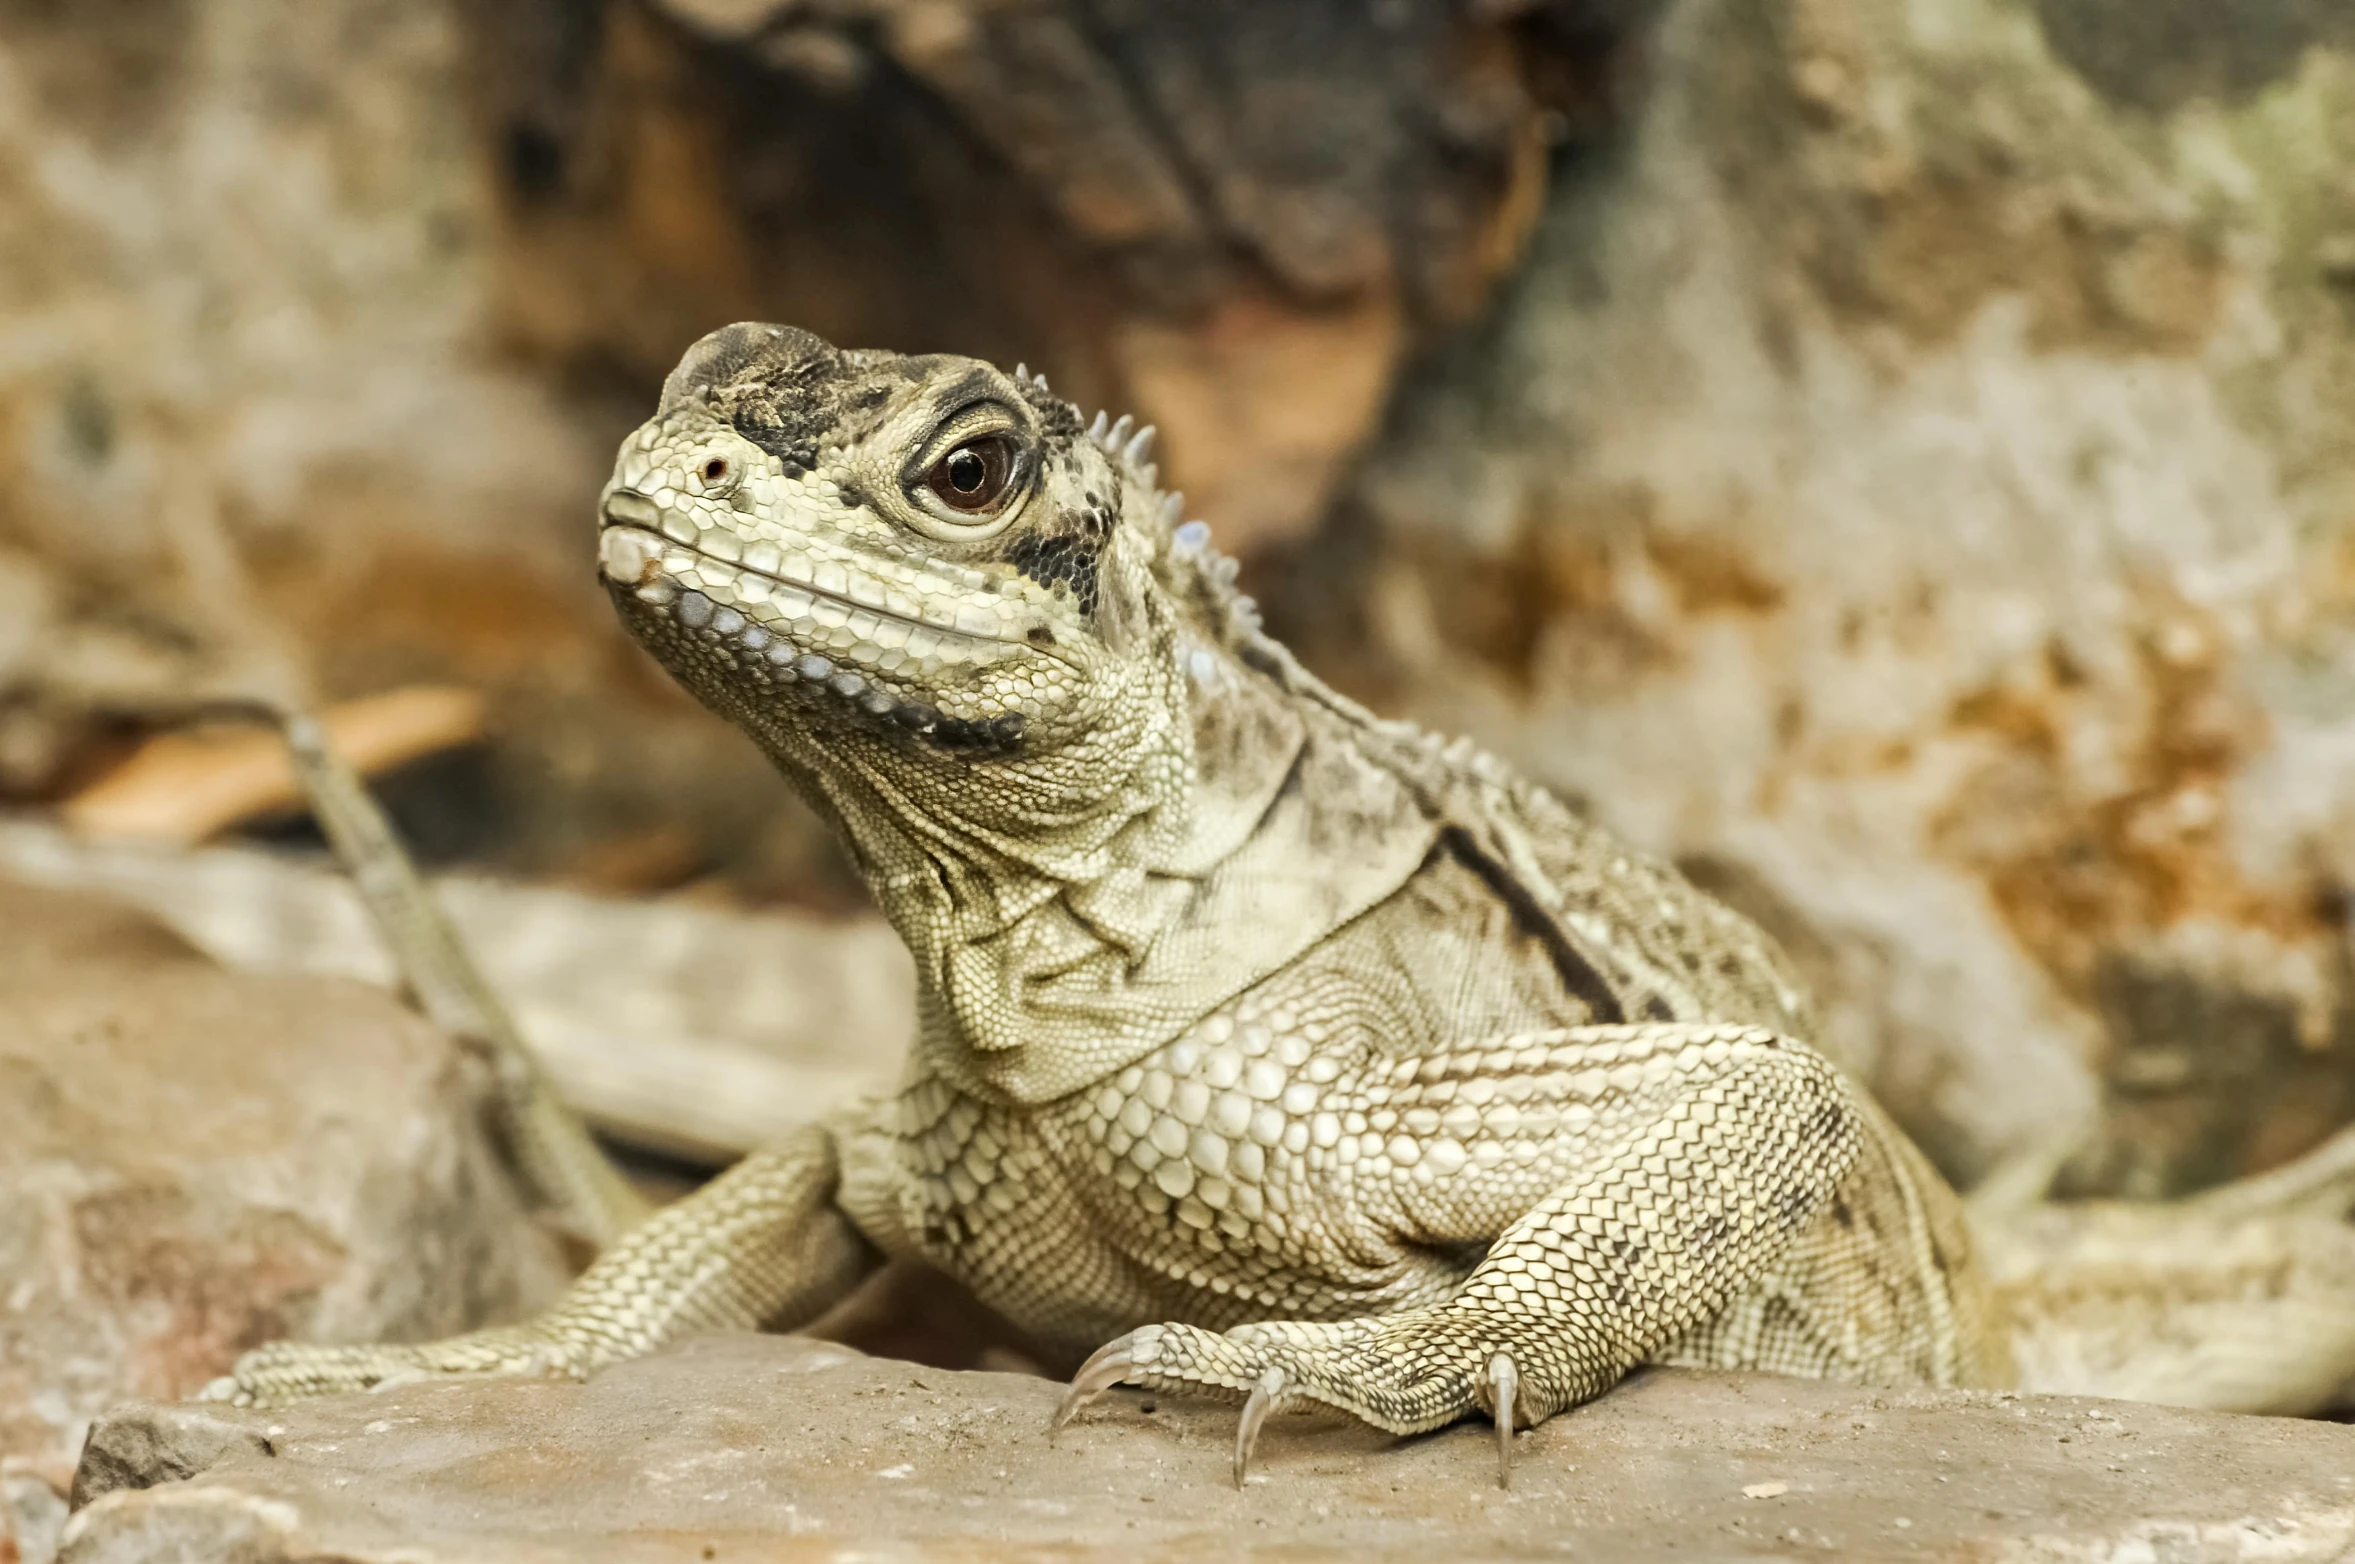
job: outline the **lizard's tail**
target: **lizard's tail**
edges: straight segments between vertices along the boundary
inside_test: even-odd
[[[2283,1168],[2174,1205],[2115,1203],[1991,1205],[1974,1202],[1973,1218],[2011,1340],[2020,1385],[2038,1391],[2104,1396],[2230,1411],[2307,1415],[2343,1400],[2355,1386],[2355,1222],[2355,1129]]]

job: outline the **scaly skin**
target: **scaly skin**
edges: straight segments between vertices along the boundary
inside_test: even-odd
[[[243,1360],[220,1394],[264,1401],[427,1374],[591,1370],[697,1328],[809,1320],[887,1254],[932,1262],[1041,1339],[1094,1354],[1066,1411],[1114,1383],[1247,1397],[1237,1471],[1270,1410],[1316,1400],[1402,1433],[1485,1414],[1505,1438],[1652,1362],[1763,1369],[1881,1384],[2002,1385],[2011,1359],[1954,1196],[1877,1110],[1813,1049],[1805,997],[1760,931],[1475,750],[1376,719],[1321,685],[1271,640],[1148,460],[1151,435],[1082,421],[1039,380],[962,359],[841,351],[791,328],[737,325],[698,342],[668,381],[658,414],[625,442],[604,500],[600,564],[625,623],[691,691],[754,738],[842,835],[919,970],[921,1026],[901,1092],[765,1153],[631,1233],[542,1321],[422,1347],[270,1347]]]

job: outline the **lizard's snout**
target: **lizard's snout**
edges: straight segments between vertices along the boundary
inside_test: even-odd
[[[647,583],[658,569],[663,544],[657,536],[643,528],[652,524],[653,503],[636,494],[627,495],[642,505],[650,518],[644,523],[626,510],[617,510],[610,499],[604,509],[606,524],[599,533],[599,561],[603,575],[618,584],[635,587]]]

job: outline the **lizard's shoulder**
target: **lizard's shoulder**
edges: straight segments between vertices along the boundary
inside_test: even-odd
[[[1493,753],[1464,738],[1447,738],[1406,722],[1381,718],[1332,691],[1284,653],[1274,669],[1309,721],[1339,731],[1368,765],[1401,779],[1441,827],[1440,850],[1474,866],[1499,897],[1555,945],[1557,963],[1593,1011],[1631,1021],[1685,1019],[1753,1022],[1802,1036],[1813,1030],[1812,1008],[1797,972],[1774,940],[1749,919],[1697,886],[1675,866],[1628,843]]]

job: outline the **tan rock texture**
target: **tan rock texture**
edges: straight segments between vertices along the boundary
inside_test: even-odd
[[[482,1127],[482,1085],[455,1045],[381,992],[350,981],[245,976],[218,968],[145,917],[87,897],[0,884],[0,1463],[0,1537],[40,1519],[38,1481],[62,1491],[91,1417],[126,1397],[169,1398],[193,1393],[248,1347],[284,1335],[353,1339],[433,1336],[522,1312],[550,1298],[568,1274],[562,1253],[522,1207]]]
[[[894,1088],[915,1025],[914,979],[905,945],[877,918],[833,919],[797,912],[740,912],[681,899],[627,900],[464,877],[439,877],[433,888],[472,955],[501,994],[568,1100],[600,1128],[637,1145],[718,1167],[838,1103]],[[393,988],[398,974],[347,875],[282,853],[228,846],[186,852],[90,841],[36,822],[0,820],[0,879],[103,893],[147,910],[224,965],[259,971],[355,977]]]
[[[2347,952],[2346,888],[2355,869],[2355,442],[2355,183],[2355,47],[2335,7],[1977,0],[1858,7],[1840,0],[1681,0],[1656,34],[1651,93],[1623,143],[1564,165],[1528,265],[1495,317],[1411,386],[1316,561],[1282,598],[1312,655],[1388,705],[1480,736],[1764,918],[1809,965],[1829,1005],[1829,1037],[1953,1173],[1972,1179],[2009,1152],[2076,1139],[2073,1186],[2152,1197],[2284,1160],[2355,1113],[2355,998]]]
[[[1903,1560],[2334,1559],[2355,1543],[2355,1430],[2333,1425],[2200,1414],[2122,1403],[1969,1393],[1881,1392],[1770,1378],[1654,1372],[1521,1438],[1514,1488],[1497,1491],[1492,1437],[1471,1426],[1408,1442],[1305,1415],[1270,1425],[1248,1487],[1230,1485],[1234,1407],[1123,1397],[1048,1442],[1044,1430],[1060,1387],[1032,1377],[925,1369],[794,1338],[708,1337],[580,1384],[508,1381],[421,1386],[256,1414],[205,1407],[125,1407],[94,1429],[66,1533],[65,1564],[138,1564],[169,1559],[468,1561],[814,1559],[1436,1559],[1539,1556],[1637,1560],[1785,1556]]]
[[[619,634],[586,552],[595,495],[620,433],[641,416],[661,376],[576,385],[520,362],[505,347],[494,307],[498,176],[467,104],[468,39],[456,5],[429,0],[129,0],[129,4],[0,6],[0,335],[0,694],[0,799],[60,797],[102,772],[124,719],[183,693],[218,668],[229,623],[202,545],[204,514],[222,521],[256,574],[259,596],[330,696],[374,694],[405,683],[461,683],[486,694],[490,743],[431,774],[433,805],[406,817],[426,849],[544,870],[597,874],[669,883],[723,861],[748,882],[823,895],[830,852],[748,746],[704,720]]]
[[[1165,469],[1238,541],[1296,537],[1320,513],[1416,346],[1475,313],[1520,255],[1543,194],[1548,153],[1584,120],[1608,114],[1616,65],[1657,6],[1652,0],[1525,0],[1475,7],[1434,0],[1207,0],[1183,6],[1077,0],[828,0],[816,5],[767,0],[518,0],[477,10],[481,93],[502,160],[506,241],[501,307],[519,335],[564,358],[601,357],[659,377],[719,308],[798,323],[839,342],[955,350],[1046,369],[1066,393],[1160,425]]]

